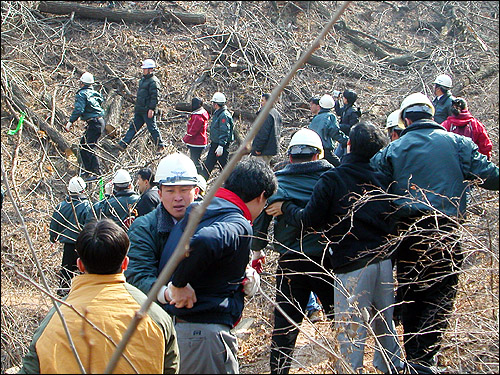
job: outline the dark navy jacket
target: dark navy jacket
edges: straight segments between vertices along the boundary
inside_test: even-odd
[[[244,307],[244,296],[241,283],[245,276],[245,270],[249,261],[251,237],[253,233],[251,225],[243,215],[242,210],[232,203],[222,198],[214,197],[199,224],[190,242],[191,254],[179,264],[171,280],[175,287],[184,287],[188,283],[193,287],[196,293],[197,301],[191,309],[183,308],[177,308],[173,305],[163,305],[166,311],[171,314],[190,322],[199,323],[213,323],[234,326],[240,318]],[[188,221],[191,210],[199,204],[193,203],[188,208],[185,216],[173,229],[166,243],[159,265],[159,273],[173,252],[181,237]]]

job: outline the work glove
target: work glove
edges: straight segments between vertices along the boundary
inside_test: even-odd
[[[64,127],[65,131],[68,132],[69,132],[72,125],[72,124],[73,123],[68,121],[66,125]]]
[[[113,182],[111,181],[107,183],[104,188],[105,192],[106,195],[110,195],[112,194],[113,186]]]
[[[219,157],[223,154],[223,148],[220,144],[215,151],[216,156]]]
[[[246,270],[245,271],[245,277],[242,282],[243,288],[243,290],[246,296],[251,297],[255,295],[258,291],[260,287],[260,277],[258,273],[252,268],[247,266]]]
[[[265,253],[261,250],[257,251],[252,251],[252,255],[251,266],[258,274],[262,273],[263,269],[263,265],[265,262]]]

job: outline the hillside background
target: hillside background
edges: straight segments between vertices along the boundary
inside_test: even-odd
[[[118,154],[113,145],[126,130],[133,115],[133,102],[141,72],[140,65],[145,58],[153,58],[159,66],[156,73],[163,85],[158,125],[169,151],[188,152],[183,142],[191,97],[198,96],[208,102],[215,91],[225,92],[229,109],[234,112],[239,136],[233,147],[233,152],[251,125],[262,93],[271,92],[316,37],[342,3],[334,1],[205,1],[161,1],[141,2],[119,1],[83,1],[74,3],[118,11],[128,10],[143,17],[156,11],[156,17],[133,22],[83,18],[75,14],[52,14],[49,2],[27,1],[2,1],[1,56],[2,106],[1,123],[2,186],[9,185],[13,200],[8,196],[4,199],[1,217],[1,320],[2,336],[1,372],[20,364],[35,329],[50,307],[51,300],[20,275],[41,284],[30,245],[34,250],[50,286],[55,288],[63,249],[48,242],[48,225],[54,208],[64,198],[68,180],[78,172],[78,142],[84,130],[84,122],[78,121],[69,134],[62,129],[72,110],[79,77],[85,71],[92,72],[96,80],[95,88],[106,98],[107,121],[115,131],[100,139],[98,149],[107,182],[119,167],[134,172],[145,166],[156,167],[162,155],[157,155],[148,132],[143,128],[126,152]],[[275,104],[284,119],[280,154],[273,162],[282,160],[291,135],[299,128],[307,126],[311,118],[307,102],[310,97],[348,88],[356,91],[363,118],[384,128],[386,116],[397,108],[406,95],[420,90],[433,99],[432,82],[437,74],[446,73],[453,78],[452,94],[467,98],[471,113],[485,125],[494,146],[492,159],[498,166],[499,74],[499,3],[475,1],[416,2],[410,1],[352,2],[315,54],[297,73]],[[467,219],[462,228],[462,240],[467,256],[460,280],[458,298],[440,358],[440,367],[451,373],[499,373],[498,318],[498,193],[474,189]],[[245,324],[239,331],[241,373],[269,372],[269,348],[272,325],[272,305],[262,294],[249,300],[244,312]],[[308,335],[334,348],[334,336],[326,322],[313,326],[305,324],[296,351],[298,361],[292,373],[332,372],[333,357],[308,339]],[[275,257],[270,250],[263,283],[264,292],[272,299]],[[22,130],[10,136],[7,131],[16,128],[21,110],[27,113]],[[203,23],[180,22],[178,15],[195,14]],[[93,183],[89,188],[90,197],[97,201],[99,187]]]

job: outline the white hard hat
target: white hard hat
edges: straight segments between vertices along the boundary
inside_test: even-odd
[[[194,162],[187,156],[181,153],[175,153],[166,156],[160,160],[155,176],[154,182],[158,183],[160,185],[198,185],[198,173]]]
[[[197,177],[198,180],[197,185],[201,190],[203,192],[205,192],[207,187],[207,182],[205,178],[202,175],[198,174]]]
[[[74,193],[78,194],[83,192],[84,191],[86,187],[86,183],[85,182],[81,177],[76,176],[71,178],[68,184],[68,190],[70,193]]]
[[[80,81],[86,84],[93,84],[94,82],[94,78],[92,74],[88,72],[84,72],[80,78]]]
[[[322,96],[319,101],[319,104],[322,108],[329,109],[333,108],[335,104],[334,100],[332,96],[328,94],[326,94]]]
[[[296,154],[304,154],[319,153],[319,158],[323,158],[324,153],[321,139],[317,133],[313,130],[304,128],[299,130],[292,136],[288,149],[288,153],[293,155]]]
[[[444,87],[449,89],[450,88],[452,87],[452,81],[451,77],[445,74],[442,74],[437,76],[433,83]]]
[[[215,92],[211,100],[211,102],[220,103],[226,103],[226,98],[224,94],[220,92]]]
[[[403,122],[405,113],[406,112],[425,112],[430,114],[434,117],[435,109],[432,103],[429,98],[425,95],[421,93],[413,93],[406,97],[402,102],[400,108],[400,116]]]
[[[132,181],[132,179],[128,171],[127,171],[123,169],[118,169],[120,170],[117,170],[113,178],[113,184],[122,184],[131,183]]]
[[[388,115],[386,122],[386,129],[395,128],[393,127],[398,127],[402,129],[406,129],[400,115],[401,111],[399,110],[395,110]]]
[[[155,68],[156,66],[155,61],[151,59],[148,59],[144,60],[141,67],[142,69]]]

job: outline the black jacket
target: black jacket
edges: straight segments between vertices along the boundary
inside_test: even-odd
[[[270,112],[259,131],[255,137],[252,144],[252,154],[256,156],[255,151],[259,152],[263,155],[273,156],[278,154],[280,143],[280,137],[282,122],[282,118],[278,111],[273,107]],[[257,116],[260,112],[260,109],[257,113]]]
[[[140,79],[134,110],[135,113],[147,113],[150,109],[154,111],[158,105],[159,97],[160,83],[157,77],[153,73],[144,76]]]
[[[337,115],[341,117],[339,126],[343,133],[349,136],[350,128],[359,122],[360,113],[359,109],[358,109],[351,105],[347,105],[340,107],[339,101],[335,101],[335,111]]]
[[[153,187],[144,192],[139,199],[135,207],[137,211],[137,217],[144,215],[152,211],[157,207],[160,202],[160,198],[158,192],[158,187]]]
[[[391,214],[393,206],[389,198],[384,192],[389,183],[381,173],[377,172],[370,166],[369,161],[351,153],[343,156],[341,165],[326,172],[322,175],[316,184],[310,200],[304,210],[290,202],[284,202],[282,209],[286,222],[299,227],[311,227],[317,230],[324,230],[327,238],[331,243],[328,248],[333,271],[339,273],[349,272],[364,267],[367,263],[377,262],[388,258],[389,249],[384,249],[387,234],[394,232],[395,226]]]

